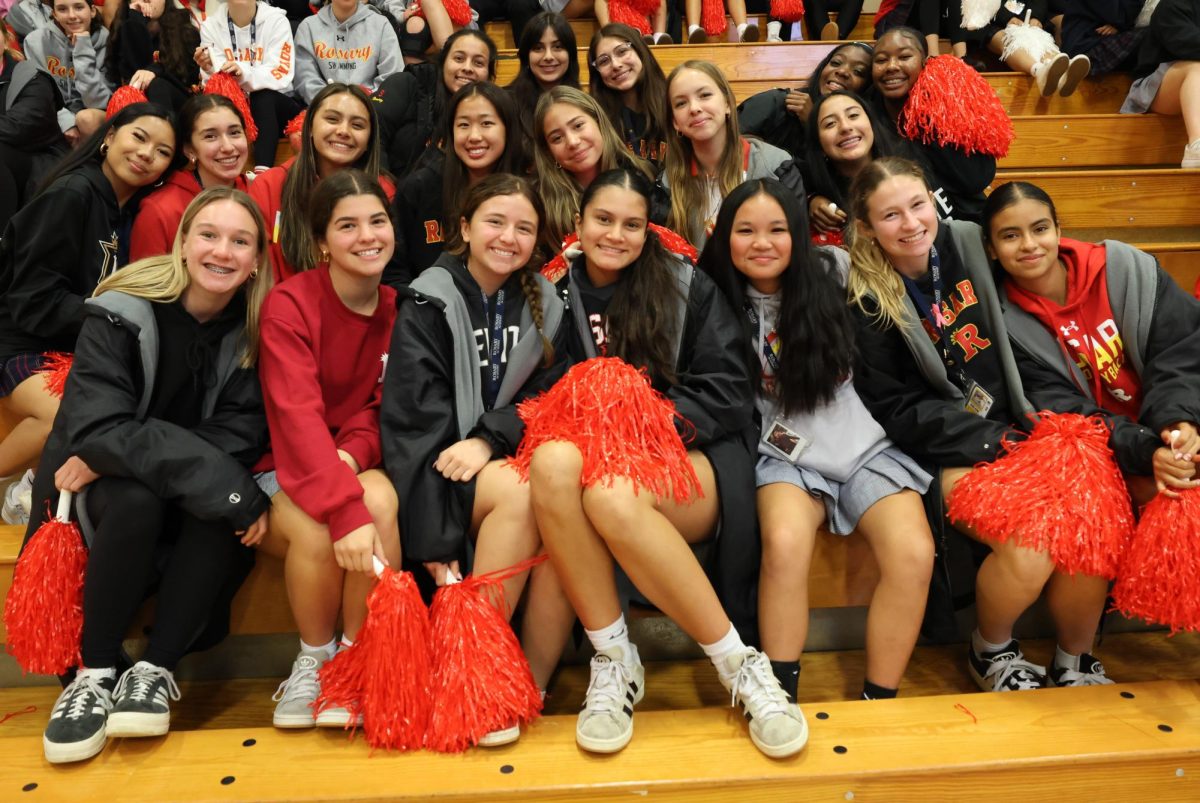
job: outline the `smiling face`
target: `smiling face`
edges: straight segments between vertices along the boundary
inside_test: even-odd
[[[885,34],[877,41],[872,64],[872,79],[886,101],[902,102],[908,95],[913,85],[923,69],[925,57],[919,45],[909,36],[901,32],[893,31]]]
[[[452,93],[472,82],[487,80],[490,52],[485,42],[475,36],[466,35],[456,39],[444,60],[442,73],[445,86]]]
[[[183,146],[185,156],[194,163],[202,185],[206,187],[219,185],[232,186],[247,159],[248,143],[242,123],[233,111],[224,107],[215,107],[197,116],[190,141]]]
[[[617,37],[602,37],[596,47],[593,67],[600,76],[604,85],[618,92],[626,92],[635,88],[642,74],[643,64],[636,50],[628,41]]]
[[[537,240],[539,222],[537,213],[532,204],[523,194],[495,195],[479,205],[470,219],[460,218],[461,238],[468,245],[467,269],[482,287],[499,286],[509,276],[528,264]]]
[[[334,207],[323,238],[318,238],[317,246],[327,253],[331,272],[340,272],[358,279],[380,277],[394,251],[394,230],[386,209],[374,194],[349,195],[339,200]]]
[[[929,190],[921,180],[909,175],[896,175],[881,182],[867,200],[868,218],[866,228],[868,235],[874,237],[895,268],[906,275],[913,277],[922,275],[927,268],[928,260],[938,229],[936,210]]]
[[[340,93],[327,97],[313,116],[311,129],[319,176],[323,177],[337,169],[354,165],[366,153],[371,133],[371,123],[369,111],[357,97],[348,93]]]
[[[818,107],[817,117],[818,137],[822,150],[841,172],[851,175],[870,159],[874,136],[869,118],[859,102],[845,95],[834,95],[822,101]]]
[[[478,178],[490,172],[505,150],[506,142],[506,129],[491,101],[480,95],[475,95],[460,102],[455,112],[453,131],[453,148],[456,155],[473,177]]]
[[[1019,286],[1037,287],[1042,284],[1050,273],[1058,269],[1060,230],[1049,207],[1040,200],[1022,198],[999,212],[992,218],[989,228],[988,251]]]
[[[165,119],[152,116],[141,116],[118,128],[111,129],[103,141],[109,146],[101,168],[113,186],[118,198],[127,197],[139,188],[147,186],[157,181],[170,164],[175,152],[175,137],[173,128]]]
[[[727,119],[730,113],[730,106],[721,90],[710,76],[698,70],[684,69],[677,73],[667,89],[674,125],[678,133],[697,143],[710,141],[724,133]]]
[[[576,176],[590,173],[596,170],[603,153],[603,140],[598,124],[592,116],[575,105],[567,103],[554,103],[544,116],[543,131],[551,156],[566,171]]]
[[[736,212],[730,234],[730,254],[733,265],[761,293],[774,293],[780,288],[782,275],[791,262],[792,240],[785,213],[779,203],[770,195],[760,192],[745,201]]]
[[[871,80],[872,67],[870,57],[865,49],[856,45],[848,45],[836,50],[818,77],[818,93],[823,96],[837,90],[846,90],[860,94]]]
[[[223,309],[241,286],[249,279],[259,263],[258,228],[254,218],[244,206],[230,199],[222,199],[208,204],[196,214],[182,240],[182,254],[191,281],[184,293],[184,306],[191,312],[197,309],[211,311]]]
[[[552,27],[547,27],[538,42],[534,44],[529,53],[529,64],[531,72],[544,90],[557,84],[567,72],[569,61],[569,54]]]
[[[576,227],[589,278],[597,287],[619,279],[619,273],[639,258],[647,240],[648,211],[645,198],[634,190],[619,186],[605,186],[596,191],[581,214],[576,216]]]
[[[52,13],[53,18],[66,35],[70,36],[88,32],[96,13],[95,7],[85,0],[54,0]]]

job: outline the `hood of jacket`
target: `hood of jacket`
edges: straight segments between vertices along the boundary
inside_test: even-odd
[[[366,3],[360,3],[354,13],[345,22],[339,22],[334,16],[332,4],[328,4],[321,8],[310,20],[314,41],[319,34],[330,37],[340,34],[347,37],[344,42],[338,42],[339,47],[352,49],[369,40],[372,44],[376,37],[372,34],[368,34],[368,28],[373,27],[365,24],[373,20],[386,24],[386,19],[375,11]]]

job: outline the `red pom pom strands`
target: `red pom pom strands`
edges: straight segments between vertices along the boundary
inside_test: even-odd
[[[969,154],[977,152],[999,158],[1005,156],[1015,135],[1012,123],[999,99],[982,75],[951,54],[930,58],[912,88],[899,119],[899,130],[908,139],[941,146],[951,145]]]
[[[111,119],[125,107],[137,103],[143,103],[148,102],[148,98],[143,92],[128,85],[123,85],[114,91],[106,108],[106,120]]]
[[[82,606],[83,584],[87,561],[87,553],[78,526],[70,522],[71,492],[65,491],[60,493],[56,515],[38,529],[20,554],[4,607],[4,621],[7,632],[6,650],[14,656],[24,671],[38,674],[59,675],[80,664],[80,643],[83,621]]]
[[[73,362],[73,355],[65,352],[48,352],[44,355],[47,361],[38,372],[44,375],[47,391],[52,395],[61,399],[65,390],[65,384]]]
[[[411,573],[394,571],[377,562],[378,582],[368,597],[366,619],[353,646],[339,653],[319,670],[321,692],[313,707],[317,713],[328,707],[346,707],[353,723],[361,712],[367,741],[374,748],[389,750],[415,750],[422,746],[431,708],[429,685],[431,666],[429,616]]]
[[[786,22],[795,22],[800,21],[803,17],[805,9],[802,0],[771,0],[770,7],[770,17],[776,19]]]
[[[1043,413],[1027,440],[1014,441],[1006,437],[1003,446],[1006,454],[992,463],[978,466],[957,484],[947,503],[950,520],[965,524],[986,539],[1001,543],[1014,539],[1022,546],[1048,554],[1060,571],[1113,578],[1132,534],[1133,516],[1127,488],[1108,445],[1109,430],[1101,418],[1069,414]]]
[[[539,715],[542,707],[541,695],[522,650],[507,620],[507,612],[501,582],[530,569],[547,558],[543,555],[519,563],[511,567],[443,586],[435,595],[431,611],[434,670],[431,687],[434,704],[425,741],[426,747],[441,752],[461,752],[474,745],[486,734],[518,724],[530,722]]]
[[[1170,498],[1159,492],[1144,508],[1130,546],[1121,565],[1119,577],[1113,591],[1114,607],[1126,616],[1133,616],[1170,627],[1173,633],[1180,631],[1200,631],[1200,489],[1180,490],[1178,498]]]
[[[724,34],[728,28],[727,23],[724,4],[724,0],[702,0],[701,15],[701,25],[707,35],[714,36]]]
[[[597,357],[575,365],[547,393],[521,403],[517,410],[527,429],[512,463],[522,478],[527,478],[532,455],[538,446],[549,441],[567,441],[578,447],[583,457],[582,483],[586,487],[624,476],[659,498],[672,498],[682,505],[703,493],[684,444],[673,423],[677,416],[673,403],[652,388],[647,376],[619,358]]]
[[[651,34],[653,30],[648,19],[657,11],[659,0],[611,0],[608,7],[610,22],[628,25],[644,35]]]
[[[222,72],[218,72],[208,79],[204,86],[204,93],[221,95],[231,100],[241,115],[244,122],[244,128],[247,139],[252,142],[258,139],[258,130],[249,106],[247,95],[232,75]]]
[[[457,29],[467,26],[473,21],[468,0],[443,0],[443,6],[453,25]],[[419,0],[414,5],[414,14],[423,18],[425,16]]]

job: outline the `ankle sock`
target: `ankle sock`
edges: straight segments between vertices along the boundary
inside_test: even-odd
[[[585,633],[594,649],[598,652],[617,647],[621,648],[626,664],[631,664],[633,657],[633,649],[630,641],[625,619],[622,613],[617,620],[605,627],[594,631],[585,629]]]
[[[1061,646],[1056,645],[1056,651],[1054,661],[1054,665],[1059,668],[1079,671],[1080,663],[1080,656],[1071,654],[1063,650]]]
[[[353,646],[355,641],[344,636],[339,641],[337,647],[336,652],[339,653]]]
[[[897,696],[898,689],[879,686],[873,683],[868,680],[864,679],[862,695],[862,699],[867,700],[892,699]]]
[[[699,644],[705,654],[712,662],[722,676],[726,676],[728,673],[725,664],[725,658],[734,653],[744,651],[746,648],[734,626],[730,624],[729,629],[725,635],[717,641],[710,644]]]
[[[117,677],[116,667],[112,667],[94,668],[86,667],[80,669],[77,675],[87,674],[98,679],[107,679],[111,680]]]
[[[653,40],[656,45],[661,43],[662,39],[667,36],[667,32],[655,32],[653,35]]]
[[[782,24],[779,20],[773,20],[768,22],[767,27],[767,34],[768,38],[775,38],[781,36]]]
[[[783,689],[794,702],[797,698],[798,690],[798,679],[801,668],[799,660],[791,661],[777,661],[771,660],[770,662],[773,673]]]
[[[995,653],[1001,651],[1011,640],[998,644],[994,644],[983,638],[978,629],[972,632],[971,640],[972,646],[976,654],[981,656],[986,653]]]
[[[688,35],[689,37],[694,33],[699,30],[701,30],[701,26],[697,24],[693,24],[688,26]]]
[[[331,639],[327,644],[321,645],[309,645],[301,638],[300,645],[302,651],[313,653],[323,653],[326,660],[330,659],[336,654],[337,648],[337,639]]]
[[[741,23],[736,26],[739,41],[741,40],[744,33],[747,28],[749,23]]]

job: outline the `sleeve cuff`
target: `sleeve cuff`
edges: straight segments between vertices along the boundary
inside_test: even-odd
[[[372,517],[361,499],[347,504],[339,509],[332,512],[329,518],[328,525],[332,542],[336,541],[356,529],[365,525],[373,523]]]

